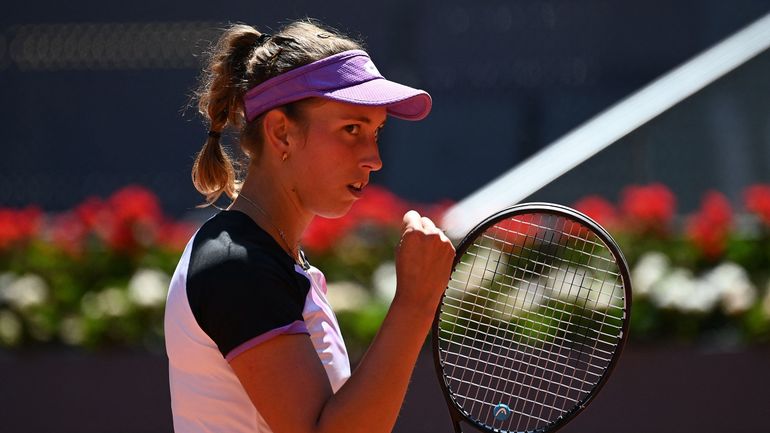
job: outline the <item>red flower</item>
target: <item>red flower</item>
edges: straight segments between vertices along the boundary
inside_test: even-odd
[[[574,203],[573,208],[583,213],[601,225],[606,228],[610,228],[618,224],[618,214],[613,204],[601,197],[596,195],[590,195]]]
[[[150,246],[155,242],[158,230],[163,220],[162,212],[157,198],[151,191],[139,186],[127,186],[115,192],[105,203],[101,203],[96,199],[89,199],[79,207],[79,214],[88,227],[90,223],[100,237],[114,250],[124,252],[133,252],[142,247]]]
[[[77,210],[74,212],[68,212],[57,215],[51,220],[50,231],[50,236],[53,243],[70,255],[77,256],[81,254],[84,246],[84,241],[89,233],[89,229],[78,214]]]
[[[154,193],[140,186],[127,186],[115,192],[109,199],[109,203],[116,218],[122,221],[138,221],[148,223],[158,223],[162,218],[162,213],[158,199]]]
[[[157,240],[160,245],[168,250],[181,252],[185,247],[187,243],[191,238],[197,228],[192,224],[184,222],[164,221],[158,229]]]
[[[352,220],[346,217],[342,217],[337,219],[331,219],[320,217],[315,217],[303,235],[303,246],[310,250],[321,252],[327,251],[330,248],[346,234],[351,226]]]
[[[744,193],[744,200],[746,209],[758,215],[765,225],[770,226],[770,185],[755,184],[747,188]]]
[[[75,213],[85,227],[89,230],[95,229],[99,226],[104,224],[104,220],[108,217],[109,208],[107,204],[97,197],[89,197],[74,209]]]
[[[41,212],[37,207],[31,206],[21,210],[7,209],[0,209],[0,249],[5,249],[18,242],[26,241],[36,236],[39,232],[41,221]]]
[[[125,253],[135,253],[142,249],[152,247],[156,245],[177,251],[181,250],[195,231],[195,227],[189,224],[171,221],[164,217],[158,199],[151,191],[139,186],[128,186],[117,191],[106,200],[95,197],[89,197],[70,211],[49,217],[42,236],[64,251],[75,256],[80,255],[87,246],[86,241],[91,237],[101,241],[115,251]],[[35,206],[20,210],[0,209],[0,250],[17,242],[40,235],[42,227],[42,213]]]
[[[384,188],[375,185],[367,186],[366,192],[361,199],[354,204],[350,211],[344,218],[351,218],[357,223],[361,223],[368,222],[376,225],[391,226],[400,226],[404,214],[408,209],[408,205],[396,195]]]
[[[722,255],[725,249],[728,236],[733,217],[732,209],[728,200],[723,194],[715,191],[709,191],[704,197],[700,210],[688,221],[687,232],[688,236],[708,259],[715,259]]]
[[[657,183],[644,186],[629,186],[623,191],[620,206],[629,223],[641,232],[651,232],[662,233],[666,232],[675,212],[676,202],[674,195],[666,186]]]

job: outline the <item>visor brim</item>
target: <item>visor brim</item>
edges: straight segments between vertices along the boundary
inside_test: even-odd
[[[405,120],[416,121],[425,118],[430,112],[432,105],[432,99],[427,92],[381,78],[378,78],[341,89],[325,92],[322,97],[334,100],[358,105],[377,106],[385,106],[389,115]]]

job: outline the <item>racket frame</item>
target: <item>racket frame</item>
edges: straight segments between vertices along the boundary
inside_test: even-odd
[[[465,253],[479,235],[501,220],[523,214],[534,213],[552,214],[574,220],[590,229],[608,248],[617,262],[623,283],[625,304],[623,310],[621,331],[617,347],[604,373],[591,391],[571,409],[549,424],[531,433],[551,433],[557,431],[585,409],[604,386],[616,365],[627,339],[632,299],[631,280],[626,259],[614,239],[602,226],[586,215],[572,208],[558,204],[543,202],[530,202],[508,207],[488,217],[469,232],[458,245],[452,267],[452,274]],[[509,431],[492,428],[477,421],[470,417],[451,396],[443,372],[444,368],[440,359],[439,328],[441,309],[446,293],[446,289],[436,310],[431,330],[431,342],[435,369],[456,433],[463,433],[459,421],[464,421],[481,430],[496,433],[514,433]]]

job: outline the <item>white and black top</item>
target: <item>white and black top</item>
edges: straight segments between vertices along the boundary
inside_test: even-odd
[[[267,432],[271,431],[250,400],[228,362],[250,348],[278,335],[304,333],[309,335],[336,393],[350,375],[348,355],[334,314],[326,298],[326,283],[323,274],[311,265],[307,270],[295,263],[273,238],[245,214],[238,211],[221,211],[202,226],[188,243],[171,281],[165,313],[165,338],[168,358],[174,429],[180,433],[209,432]],[[287,362],[286,369],[299,368]]]

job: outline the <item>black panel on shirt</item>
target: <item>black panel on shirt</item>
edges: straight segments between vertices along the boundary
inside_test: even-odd
[[[307,278],[294,270],[294,262],[277,243],[274,239],[245,214],[237,211],[222,211],[205,223],[198,231],[193,242],[187,277],[187,296],[193,314],[200,327],[217,345],[223,356],[245,342],[269,331],[303,319],[302,312],[310,284]]]

